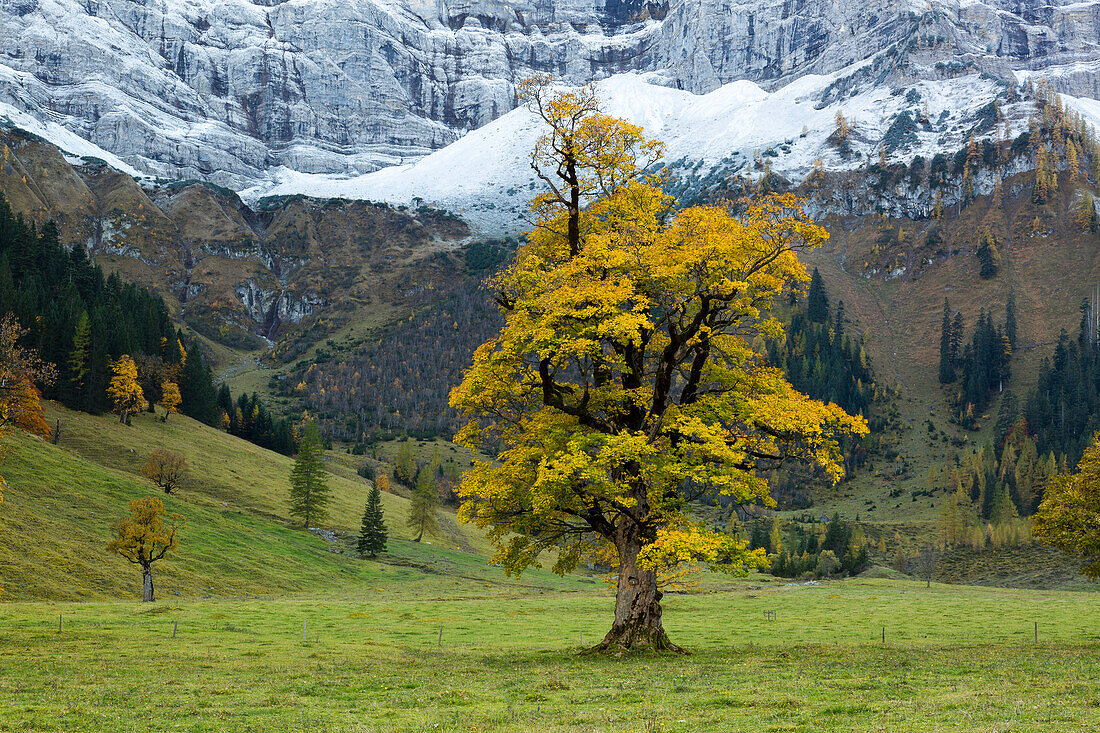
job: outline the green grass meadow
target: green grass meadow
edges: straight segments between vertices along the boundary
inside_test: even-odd
[[[664,623],[672,640],[693,652],[689,656],[580,655],[603,636],[611,622],[614,593],[595,576],[560,577],[536,568],[515,580],[487,563],[485,539],[443,511],[441,533],[415,544],[403,522],[407,499],[392,493],[384,497],[392,542],[378,562],[355,557],[352,544],[367,489],[346,456],[332,457],[334,543],[288,522],[285,499],[290,460],[174,415],[167,424],[143,413],[130,426],[49,407],[64,425],[60,447],[25,435],[15,435],[0,469],[7,480],[0,527],[0,731],[997,731],[1086,731],[1100,728],[1100,596],[1085,582],[1076,590],[1026,590],[922,583],[905,579],[853,579],[800,586],[760,574],[741,579],[703,574],[691,592],[666,594]],[[178,552],[153,566],[158,602],[140,604],[140,572],[103,549],[130,498],[160,495],[169,509],[187,517]],[[186,452],[193,478],[178,496],[166,497],[135,472],[157,446]]]
[[[1096,594],[1064,591],[1015,591],[885,580],[830,582],[815,586],[790,586],[757,580],[704,584],[705,591],[667,596],[665,622],[672,639],[693,651],[689,656],[581,656],[582,644],[594,643],[610,623],[611,593],[599,585],[555,587],[428,574],[398,579],[379,573],[378,585],[322,595],[264,599],[169,600],[160,602],[12,603],[0,607],[0,730],[387,731],[391,730],[702,731],[1079,731],[1100,729],[1100,629]],[[1039,620],[1039,643],[1033,641],[1034,621]],[[775,610],[775,621],[764,620],[764,610]]]

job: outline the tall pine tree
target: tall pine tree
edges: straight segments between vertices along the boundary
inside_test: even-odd
[[[301,439],[290,477],[290,514],[302,520],[307,528],[323,519],[325,515],[325,508],[330,499],[327,475],[323,460],[324,447],[319,429],[315,421],[310,421],[306,426]]]
[[[941,326],[939,380],[943,385],[955,381],[955,374],[952,353],[952,344],[953,328],[949,301],[945,297],[943,316]]]
[[[384,521],[384,515],[381,503],[381,492],[376,480],[371,488],[361,524],[361,531],[358,543],[358,552],[372,558],[385,551],[388,534]]]
[[[181,374],[179,385],[183,399],[180,412],[206,424],[212,426],[219,426],[219,415],[217,407],[217,398],[210,369],[205,363],[198,342],[194,340],[188,349]]]
[[[807,316],[810,321],[817,323],[825,323],[829,316],[829,308],[828,299],[821,276],[817,268],[815,268],[812,275],[811,282],[807,297]]]
[[[952,361],[955,362],[960,358],[964,333],[964,328],[963,317],[961,311],[956,311],[952,324],[949,354]]]

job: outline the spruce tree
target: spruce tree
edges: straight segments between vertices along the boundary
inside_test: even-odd
[[[768,541],[768,535],[764,527],[762,519],[758,519],[753,522],[750,537],[750,549],[766,548]]]
[[[964,326],[961,311],[956,311],[952,324],[950,347],[950,357],[953,362],[957,361],[960,357],[964,333]]]
[[[952,356],[952,344],[953,330],[949,302],[945,297],[943,316],[941,326],[939,380],[943,385],[955,381],[955,374]]]
[[[376,481],[370,491],[361,526],[361,531],[358,543],[358,552],[373,558],[379,553],[385,551],[388,533],[384,521],[383,509],[381,503],[381,492]]]
[[[91,343],[91,328],[87,310],[81,312],[73,339],[73,344],[68,364],[72,388],[78,400],[86,384],[89,370],[88,360]]]
[[[201,350],[197,341],[193,341],[187,352],[179,383],[183,399],[181,410],[182,413],[211,426],[218,426],[219,418],[217,406],[217,397],[210,368],[204,362]]]
[[[822,279],[816,267],[813,272],[807,298],[807,318],[811,321],[819,323],[824,323],[828,320],[829,310],[828,300]]]
[[[217,392],[216,403],[220,419],[223,414],[231,419],[235,416],[235,408],[229,387],[223,382]]]
[[[848,545],[850,538],[850,530],[840,518],[839,512],[836,511],[826,527],[826,533],[821,545],[823,549],[830,550],[834,552],[838,557],[842,557]]]
[[[1017,348],[1017,333],[1018,327],[1016,315],[1016,305],[1014,291],[1010,290],[1006,305],[1005,333],[1013,350]]]
[[[411,499],[407,523],[409,527],[418,533],[413,541],[420,542],[425,532],[435,532],[438,528],[435,512],[439,500],[434,473],[429,467],[424,467],[417,476],[415,489]]]
[[[323,461],[324,449],[319,428],[315,421],[310,421],[305,427],[291,473],[290,512],[292,516],[302,519],[306,527],[324,518],[324,510],[330,498],[326,471]]]

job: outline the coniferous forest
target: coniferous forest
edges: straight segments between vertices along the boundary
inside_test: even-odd
[[[854,338],[847,332],[843,301],[838,302],[835,308],[830,307],[828,295],[819,273],[815,268],[804,305],[793,308],[783,341],[769,343],[769,360],[784,370],[792,386],[811,397],[836,404],[851,414],[865,414],[874,397],[874,379],[869,360],[858,335]]]
[[[467,282],[445,301],[408,317],[342,361],[310,365],[298,383],[296,394],[321,422],[327,436],[361,444],[406,433],[418,437],[451,437],[460,423],[458,413],[447,405],[451,387],[457,384],[476,347],[499,329],[501,314],[480,282]]]
[[[953,310],[945,298],[941,329],[939,379],[941,383],[954,385],[953,401],[958,422],[968,428],[976,427],[976,414],[980,414],[988,405],[993,395],[1004,389],[1011,375],[1010,363],[1013,351],[1016,347],[1017,330],[1014,295],[1009,294],[1003,324],[995,326],[991,314],[984,310],[980,311],[970,342],[964,342],[964,321],[962,312]]]
[[[879,397],[871,364],[859,336],[848,332],[843,302],[839,300],[833,308],[819,272],[815,267],[806,298],[792,304],[783,339],[768,342],[769,361],[784,371],[789,382],[796,389],[813,398],[836,404],[851,414],[867,415],[870,406]],[[795,466],[775,472],[772,494],[787,508],[805,508],[812,505],[809,486],[822,483],[823,478],[804,466]],[[877,444],[879,437],[872,435],[865,438],[845,436],[841,441],[846,471],[854,471],[866,463],[869,451]]]
[[[82,243],[68,248],[60,243],[57,226],[50,222],[39,228],[13,213],[7,201],[0,195],[0,314],[12,313],[28,332],[23,347],[33,349],[43,361],[54,364],[58,378],[43,386],[43,395],[74,409],[97,414],[111,409],[107,391],[114,362],[124,355],[132,357],[137,369],[137,381],[150,411],[161,399],[165,382],[177,383],[182,397],[179,411],[208,425],[220,427],[257,444],[288,454],[294,451],[294,432],[287,418],[275,420],[256,396],[241,396],[235,404],[225,384],[219,390],[199,344],[173,327],[164,299],[114,274],[107,276],[90,259]]]
[[[139,362],[139,376],[147,397],[156,402],[161,382],[157,374],[182,362],[178,336],[163,300],[144,289],[122,281],[116,274],[105,278],[101,269],[91,263],[83,246],[78,244],[69,250],[59,243],[57,227],[48,222],[40,230],[13,214],[7,202],[0,199],[0,312],[12,312],[28,332],[26,346],[34,349],[43,360],[55,364],[60,374],[53,384],[46,387],[45,394],[75,409],[98,413],[108,409],[106,389],[110,374],[110,361],[129,353]]]
[[[1100,429],[1100,346],[1095,337],[1090,338],[1084,320],[1077,340],[1071,339],[1065,329],[1061,332],[1051,358],[1043,361],[1035,388],[1028,394],[1022,413],[1041,454],[1053,453],[1070,465],[1076,464],[1096,431]]]

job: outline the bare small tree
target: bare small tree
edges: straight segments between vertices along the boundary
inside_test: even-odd
[[[185,457],[179,453],[165,449],[157,449],[150,456],[148,460],[141,470],[141,474],[149,479],[162,488],[164,492],[170,494],[175,490],[181,487],[186,478],[187,471]]]
[[[926,580],[926,587],[930,587],[930,582],[939,559],[939,551],[934,547],[930,545],[925,545],[919,552],[915,559],[915,567],[919,577],[924,577]]]

